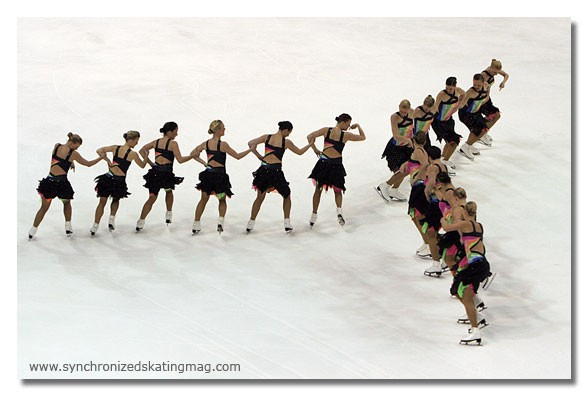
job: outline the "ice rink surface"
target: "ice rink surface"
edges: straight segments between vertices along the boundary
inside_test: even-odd
[[[570,19],[301,18],[201,19],[58,19],[26,18],[18,20],[18,204],[17,208],[18,310],[18,377],[23,378],[363,379],[569,379],[571,375],[571,28]],[[107,232],[107,213],[95,238],[89,235],[96,203],[93,178],[107,171],[105,162],[88,169],[78,165],[69,178],[76,192],[73,204],[74,237],[65,238],[61,202],[55,201],[32,242],[26,237],[39,203],[36,185],[48,173],[52,147],[72,130],[83,137],[80,155],[92,160],[98,147],[123,143],[122,134],[131,128],[141,132],[140,146],[160,136],[158,130],[167,120],[179,123],[178,144],[184,154],[206,139],[209,122],[221,118],[227,127],[224,140],[240,152],[253,137],[277,131],[277,121],[288,120],[295,124],[291,139],[302,147],[309,132],[335,124],[334,117],[346,111],[366,131],[367,141],[348,144],[343,157],[347,175],[343,209],[348,225],[338,226],[332,192],[323,196],[316,227],[308,229],[313,187],[308,177],[316,159],[311,150],[301,158],[287,151],[283,168],[292,190],[294,233],[284,234],[280,195],[268,195],[251,235],[244,232],[254,197],[251,174],[260,163],[253,155],[226,163],[235,195],[229,201],[224,234],[216,234],[217,202],[211,198],[202,219],[203,231],[195,237],[190,232],[199,192],[195,188],[202,166],[194,161],[175,165],[175,174],[186,178],[176,189],[173,224],[165,226],[163,196],[157,201],[141,234],[133,231],[147,194],[142,177],[145,171],[132,164],[127,179],[132,196],[121,202],[115,233]],[[406,203],[385,204],[372,188],[391,175],[380,155],[391,134],[389,118],[405,97],[416,108],[429,93],[435,97],[449,76],[457,76],[460,87],[470,88],[472,75],[485,69],[493,58],[499,59],[511,77],[502,92],[495,83],[491,97],[503,116],[491,132],[495,143],[472,162],[456,154],[457,175],[454,179],[479,206],[478,218],[484,225],[487,256],[497,276],[490,290],[480,293],[489,308],[484,312],[491,325],[483,329],[484,346],[470,348],[457,344],[468,328],[455,322],[464,313],[461,304],[449,297],[450,275],[433,280],[422,273],[432,263],[414,256],[420,240],[406,213]],[[151,360],[179,363],[239,363],[240,373],[40,373],[29,370],[29,363],[143,362]],[[466,137],[466,128],[455,116],[457,132]],[[400,189],[409,194],[406,180]]]

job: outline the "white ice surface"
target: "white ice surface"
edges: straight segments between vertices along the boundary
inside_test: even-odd
[[[571,55],[570,19],[301,19],[20,19],[18,23],[18,374],[20,378],[60,378],[437,379],[563,379],[571,377],[571,158]],[[159,137],[158,129],[169,119],[180,124],[178,143],[185,154],[206,138],[209,121],[221,118],[227,127],[225,140],[240,152],[250,138],[277,130],[277,122],[288,119],[295,125],[291,139],[301,147],[308,132],[334,124],[335,115],[349,112],[368,134],[365,142],[347,144],[344,156],[347,189],[343,209],[348,223],[343,230],[336,222],[332,192],[323,197],[315,229],[307,228],[313,188],[307,177],[316,160],[311,151],[301,158],[287,152],[283,168],[292,188],[294,234],[285,236],[282,226],[281,198],[274,193],[266,198],[253,234],[243,234],[254,197],[251,174],[260,162],[253,156],[226,161],[235,195],[230,201],[222,237],[215,232],[216,202],[211,199],[202,220],[203,232],[193,237],[190,230],[199,193],[194,189],[201,166],[194,161],[175,166],[175,174],[186,177],[175,193],[174,224],[165,227],[163,196],[156,203],[143,232],[135,235],[134,226],[148,193],[142,186],[144,170],[132,165],[127,179],[132,196],[121,203],[114,234],[106,230],[106,214],[96,237],[89,237],[96,202],[93,178],[107,170],[102,162],[91,169],[79,166],[69,176],[75,191],[72,239],[64,236],[60,201],[55,201],[32,242],[25,238],[40,202],[34,188],[48,172],[52,144],[65,141],[68,130],[85,138],[79,153],[91,160],[97,147],[122,143],[121,133],[133,128],[142,132],[141,145]],[[491,97],[503,116],[492,132],[494,147],[479,147],[482,154],[473,163],[455,154],[458,174],[454,179],[479,206],[479,220],[484,224],[488,258],[498,275],[490,291],[482,293],[490,326],[482,330],[485,346],[478,348],[457,345],[468,327],[454,323],[464,309],[448,296],[449,276],[434,280],[421,274],[431,264],[413,255],[420,242],[403,204],[385,205],[372,188],[390,175],[380,155],[390,135],[389,117],[405,97],[418,106],[427,94],[436,95],[451,74],[467,89],[473,74],[484,69],[492,58],[500,59],[511,77],[503,91],[494,90]],[[240,363],[240,373],[33,373],[29,363],[139,362],[148,360],[181,363]],[[466,136],[466,128],[455,118],[458,132]]]

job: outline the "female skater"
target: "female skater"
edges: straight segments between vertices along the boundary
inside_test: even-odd
[[[312,179],[315,186],[315,191],[313,195],[313,211],[309,222],[311,227],[316,223],[318,209],[320,202],[322,190],[328,191],[329,187],[333,189],[337,208],[337,217],[339,223],[342,227],[345,223],[342,213],[342,207],[343,193],[346,189],[344,185],[346,173],[342,161],[342,154],[345,144],[349,141],[362,141],[366,139],[365,133],[359,124],[355,124],[351,125],[352,117],[348,114],[344,113],[334,119],[338,122],[335,127],[325,127],[313,132],[307,136],[309,143],[319,158],[309,177]],[[324,147],[321,153],[314,144],[316,139],[322,136],[324,139]],[[349,127],[351,129],[358,129],[359,134],[354,134],[348,131]]]
[[[119,207],[120,199],[127,198],[130,194],[128,191],[126,181],[126,175],[132,161],[143,169],[147,163],[144,157],[142,160],[136,151],[131,150],[139,143],[140,133],[136,131],[129,131],[123,134],[125,141],[125,145],[115,145],[103,147],[96,151],[101,157],[105,157],[107,152],[113,153],[113,160],[109,165],[109,171],[106,173],[95,178],[96,185],[95,190],[99,198],[99,202],[95,212],[95,216],[94,223],[90,231],[90,235],[94,236],[98,229],[100,221],[103,215],[105,206],[109,197],[112,197],[108,227],[111,232],[115,229],[115,216]]]
[[[224,220],[227,208],[226,198],[233,195],[229,178],[225,166],[227,154],[238,160],[246,156],[251,150],[251,148],[239,153],[232,149],[227,142],[221,141],[221,137],[225,135],[225,126],[221,120],[213,120],[209,127],[208,133],[212,135],[212,138],[202,143],[193,150],[191,154],[198,160],[206,166],[206,169],[199,174],[200,183],[196,184],[196,188],[201,191],[201,198],[195,210],[195,217],[191,233],[196,234],[201,231],[201,227],[200,220],[210,196],[215,194],[218,199],[219,203],[218,207],[219,215],[217,226],[217,230],[219,234],[223,232]],[[200,159],[199,155],[205,149],[209,160],[207,163]]]
[[[439,206],[446,223],[451,224],[464,220],[464,210],[467,198],[467,194],[463,188],[459,187],[454,190],[449,188],[443,195]],[[457,262],[456,257],[457,253],[461,248],[461,237],[458,231],[449,231],[442,235],[438,242],[439,250],[442,260],[454,275],[457,268]]]
[[[484,117],[480,110],[483,105],[488,99],[488,84],[484,82],[484,77],[480,74],[473,75],[473,85],[463,96],[460,100],[460,107],[458,113],[460,121],[466,125],[470,132],[466,142],[460,148],[459,153],[473,161],[475,156],[480,152],[472,145],[488,132],[488,122]]]
[[[509,74],[503,71],[501,62],[493,58],[489,67],[488,67],[481,73],[490,90],[495,81],[495,76],[498,74],[504,78],[499,85],[499,90],[502,90],[509,78]],[[487,120],[488,129],[490,129],[501,117],[499,109],[493,105],[491,98],[489,97],[488,101],[484,103],[484,104],[480,110]],[[487,133],[480,138],[479,142],[487,146],[492,146],[492,137]]]
[[[413,223],[417,229],[423,241],[423,246],[416,251],[418,256],[425,257],[424,247],[428,246],[428,242],[426,234],[422,232],[421,222],[425,214],[428,210],[429,203],[425,194],[426,185],[425,180],[426,173],[429,163],[429,159],[424,147],[426,143],[426,132],[420,131],[415,134],[413,140],[414,150],[409,159],[402,167],[409,176],[409,180],[411,185],[411,189],[408,204],[408,213]]]
[[[176,185],[182,183],[184,177],[176,177],[173,171],[173,164],[176,159],[180,164],[191,160],[193,156],[182,156],[178,144],[174,140],[178,134],[178,126],[175,122],[171,121],[165,123],[160,130],[164,137],[155,140],[147,144],[141,148],[140,153],[152,167],[147,174],[143,176],[146,182],[144,185],[149,191],[149,197],[143,207],[138,221],[136,227],[137,232],[144,228],[145,219],[151,210],[153,205],[157,200],[160,189],[164,189],[166,193],[165,201],[167,210],[165,217],[167,225],[172,222],[173,192]],[[151,149],[155,149],[155,164],[148,157],[148,153]]]
[[[424,131],[426,134],[426,142],[424,146],[426,149],[431,146],[431,141],[429,135],[429,131],[435,115],[433,110],[435,103],[435,99],[429,94],[424,100],[422,105],[418,106],[413,112],[412,115],[414,122],[414,131]]]
[[[390,179],[375,188],[385,201],[390,202],[393,198],[402,201],[406,201],[406,197],[397,189],[408,174],[400,170],[401,166],[409,159],[413,151],[412,143],[412,139],[414,128],[414,122],[412,116],[413,110],[409,101],[405,99],[399,103],[399,111],[391,115],[390,120],[393,137],[388,142],[381,158],[386,158],[389,168],[393,173]]]
[[[104,155],[90,161],[83,158],[76,150],[82,145],[82,139],[79,135],[69,132],[66,144],[56,143],[53,149],[49,175],[40,181],[37,189],[38,193],[41,197],[41,206],[34,219],[33,225],[28,234],[30,240],[35,236],[39,226],[50,206],[53,198],[58,197],[63,203],[63,211],[65,219],[65,231],[67,236],[71,236],[73,232],[71,224],[72,210],[71,200],[73,199],[74,191],[67,177],[69,169],[74,169],[73,161],[75,161],[84,166],[91,167],[103,159],[107,160]]]
[[[457,86],[457,81],[456,77],[449,77],[446,81],[446,85],[445,89],[439,92],[435,101],[435,106],[433,111],[436,115],[432,123],[432,128],[436,135],[439,142],[446,141],[442,151],[442,162],[450,168],[450,176],[456,173],[451,169],[455,169],[455,165],[449,160],[459,144],[461,136],[455,132],[455,121],[452,116],[458,109],[460,104],[459,101],[462,96],[465,95],[465,91]]]
[[[422,231],[426,236],[428,243],[428,249],[425,253],[429,253],[433,261],[433,265],[425,270],[424,274],[430,276],[439,276],[448,268],[443,268],[440,261],[441,257],[439,253],[438,240],[438,233],[441,228],[440,220],[442,216],[440,207],[442,203],[442,194],[449,189],[453,190],[453,186],[450,183],[450,179],[447,173],[447,167],[440,162],[441,154],[441,150],[437,147],[431,146],[428,150],[430,164],[427,168],[427,187],[425,190],[425,194],[429,203],[428,209],[421,221]]]
[[[311,147],[310,143],[301,149],[296,146],[292,141],[286,138],[291,134],[293,127],[292,123],[288,121],[283,121],[278,123],[278,131],[273,134],[266,134],[252,140],[248,144],[250,149],[262,162],[261,166],[254,172],[253,188],[257,191],[257,196],[252,206],[250,219],[247,224],[246,228],[246,232],[250,232],[254,227],[256,218],[267,193],[273,191],[277,191],[283,198],[284,226],[286,232],[291,232],[293,228],[290,221],[291,200],[289,183],[286,180],[282,168],[282,159],[286,149],[288,149],[298,155],[302,155]],[[257,152],[256,146],[265,142],[265,155],[263,156]]]
[[[441,220],[445,231],[459,231],[461,235],[461,239],[465,249],[466,258],[459,263],[455,275],[453,283],[451,287],[451,293],[457,296],[464,306],[469,320],[471,328],[468,333],[460,341],[461,344],[481,344],[482,338],[478,326],[478,320],[476,307],[474,301],[474,297],[477,293],[480,283],[487,278],[490,271],[490,267],[485,255],[486,252],[483,240],[483,228],[482,224],[476,221],[477,209],[477,204],[471,201],[466,203],[464,213],[464,220],[450,224],[444,219]]]

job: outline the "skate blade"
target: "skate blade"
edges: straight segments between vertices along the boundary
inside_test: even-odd
[[[472,340],[461,340],[460,343],[462,345],[466,345],[481,346],[482,343],[481,339],[476,339]]]
[[[471,161],[475,161],[474,160],[473,156],[472,158],[468,157],[460,148],[459,152],[460,154]]]
[[[219,234],[220,235],[224,230],[222,226],[218,225],[217,227],[217,231]]]
[[[138,228],[137,226],[135,230],[137,234],[139,232],[143,229],[142,228]]]
[[[90,232],[92,238],[93,237],[95,236],[95,232]]]
[[[443,274],[440,272],[428,272],[426,271],[425,270],[424,275],[431,277],[438,277],[438,278]]]
[[[493,274],[489,276],[484,283],[482,287],[484,290],[488,290],[488,289],[492,283],[496,275],[496,273],[491,273]]]
[[[285,229],[285,231],[287,234],[291,234],[293,231],[293,229]]]
[[[201,231],[199,230],[192,230],[192,235],[195,235],[199,233]]]
[[[430,254],[424,255],[417,254],[418,257],[425,260],[432,260],[432,256]]]
[[[382,199],[387,203],[391,202],[390,201],[390,200],[385,197],[384,196],[382,192],[379,188],[380,187],[374,187],[375,190]]]
[[[477,306],[476,305],[476,310],[479,312],[481,312],[487,309],[487,306],[483,303],[482,303]]]
[[[116,229],[111,225],[109,225],[108,228],[110,232],[114,231]]]
[[[492,145],[492,143],[489,144],[480,140],[479,139],[476,143],[482,144],[483,145],[487,147],[491,147]]]
[[[70,238],[73,234],[73,232],[66,232],[66,237]]]

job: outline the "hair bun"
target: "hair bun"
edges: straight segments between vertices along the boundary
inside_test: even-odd
[[[72,134],[74,133],[70,132],[67,134],[68,138],[70,138],[74,135]]]

